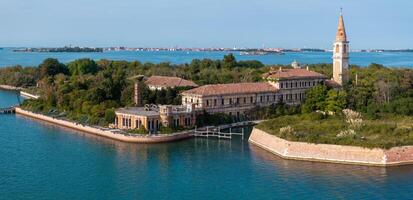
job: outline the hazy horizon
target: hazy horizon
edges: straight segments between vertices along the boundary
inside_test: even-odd
[[[403,0],[391,1],[379,1],[367,0],[363,1],[349,0],[316,0],[310,1],[302,0],[280,1],[276,0],[246,1],[227,0],[223,2],[219,0],[182,0],[178,1],[166,0],[143,1],[121,0],[115,2],[98,0],[73,0],[69,2],[62,0],[42,0],[30,1],[0,0],[0,6],[4,9],[0,14],[2,26],[0,33],[0,47],[59,47],[68,45],[79,46],[110,47],[115,46],[138,47],[197,47],[201,48],[218,47],[230,48],[235,47],[260,48],[264,46],[276,48],[311,48],[330,49],[335,36],[337,26],[340,6],[344,8],[344,18],[351,49],[405,49],[412,48],[413,40],[412,33],[413,29],[410,24],[413,19],[409,9],[413,7],[413,1]]]

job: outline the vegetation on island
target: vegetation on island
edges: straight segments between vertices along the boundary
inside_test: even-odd
[[[381,114],[379,119],[369,119],[364,117],[360,114],[356,118],[352,118],[343,113],[332,115],[324,114],[321,112],[317,112],[284,116],[269,120],[257,125],[257,128],[266,132],[287,140],[320,144],[332,144],[358,146],[370,148],[381,148],[388,149],[396,146],[413,145],[413,117],[393,114]]]
[[[26,100],[22,106],[33,111],[55,116],[62,116],[83,123],[105,125],[114,121],[114,110],[119,107],[132,106],[133,82],[130,78],[138,74],[149,76],[154,75],[176,76],[195,81],[198,85],[224,83],[249,82],[263,81],[262,74],[269,71],[273,67],[289,68],[285,65],[266,66],[257,61],[237,61],[233,55],[229,54],[221,60],[205,59],[201,60],[195,59],[190,63],[177,65],[168,63],[147,63],[120,61],[80,59],[64,64],[55,59],[47,59],[37,67],[25,67],[17,66],[0,69],[0,84],[5,84],[22,87],[36,86],[42,95],[39,100]],[[350,66],[350,83],[341,89],[318,86],[308,90],[305,102],[300,106],[292,106],[281,103],[267,107],[253,109],[244,116],[238,119],[225,115],[210,115],[206,114],[199,116],[198,125],[228,123],[238,120],[251,119],[272,119],[285,116],[290,120],[299,119],[315,112],[321,112],[330,114],[324,120],[344,120],[342,110],[349,109],[361,113],[363,120],[370,123],[383,121],[393,117],[408,118],[413,115],[413,70],[401,68],[387,68],[378,64],[372,64],[366,67]],[[143,103],[148,104],[181,104],[180,92],[188,88],[178,88],[154,91],[149,90],[145,85],[141,84]],[[309,66],[310,69],[332,77],[332,64],[314,64]],[[360,139],[364,133],[359,133]],[[297,123],[293,121],[289,123]]]
[[[157,64],[149,63],[104,60],[96,61],[89,59],[80,59],[64,64],[55,59],[50,58],[45,60],[37,67],[30,67],[24,68],[19,66],[0,69],[0,84],[5,84],[28,87],[37,85],[42,94],[41,98],[37,100],[26,100],[22,106],[27,109],[45,114],[67,118],[82,123],[104,125],[114,122],[114,109],[120,107],[133,106],[133,92],[134,82],[129,78],[139,74],[148,76],[155,75],[176,76],[191,80],[201,85],[206,84],[242,82],[260,81],[262,73],[269,70],[263,64],[257,61],[236,61],[234,55],[226,55],[223,60],[212,60],[208,59],[194,60],[188,64],[175,65],[168,63],[161,63]],[[145,85],[141,84],[143,104],[181,104],[180,92],[189,88],[177,88],[153,91],[148,89]]]

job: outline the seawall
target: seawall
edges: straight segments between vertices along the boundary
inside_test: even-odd
[[[171,134],[159,135],[137,135],[131,136],[113,132],[89,126],[76,123],[47,116],[35,113],[16,107],[16,114],[24,115],[25,116],[40,120],[58,125],[70,128],[84,132],[108,138],[113,139],[124,142],[135,143],[162,143],[175,141],[185,139],[191,137],[190,131],[183,132]]]
[[[25,88],[19,87],[17,87],[9,85],[0,85],[0,89],[6,90],[10,90],[17,91],[24,89]]]
[[[324,162],[376,166],[389,166],[413,164],[413,146],[395,147],[387,150],[378,148],[371,149],[362,147],[324,144],[318,144],[288,141],[273,135],[267,133],[261,130],[254,128],[249,139],[249,142],[277,155],[283,158],[288,159],[302,160]]]
[[[40,97],[40,96],[29,93],[28,92],[20,91],[20,95],[26,98],[33,99],[39,99]]]

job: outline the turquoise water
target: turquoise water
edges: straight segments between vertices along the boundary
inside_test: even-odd
[[[413,166],[407,166],[388,168],[370,167],[283,160],[244,141],[239,138],[234,140],[192,139],[174,143],[149,145],[124,143],[94,136],[55,126],[20,116],[10,115],[0,115],[0,199],[410,199],[413,195]],[[0,91],[0,107],[16,104],[15,93]]]
[[[41,53],[19,52],[13,52],[11,48],[6,48],[0,51],[0,67],[16,65],[29,66],[36,66],[41,63],[44,59],[51,57],[56,58],[65,63],[81,58],[105,59],[133,61],[138,60],[142,62],[152,62],[156,63],[163,62],[168,62],[177,64],[190,62],[194,59],[201,59],[205,58],[216,59],[221,59],[230,52],[170,52],[166,51],[152,52],[139,52],[121,51],[117,52],[113,51],[100,53]],[[322,63],[331,63],[331,53],[326,52],[296,53],[287,53],[284,55],[242,56],[235,52],[234,53],[238,60],[258,60],[266,64],[289,64],[295,60],[305,64]],[[365,66],[373,62],[382,64],[387,66],[398,67],[413,67],[413,53],[351,53],[350,63]]]

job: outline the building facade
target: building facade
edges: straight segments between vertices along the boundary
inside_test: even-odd
[[[144,107],[138,107],[120,108],[115,111],[116,116],[115,121],[115,127],[121,129],[139,129],[143,128],[150,133],[155,133],[159,131],[161,126],[168,127],[180,127],[187,128],[195,126],[196,120],[195,105],[184,105],[186,106],[178,105],[159,105],[161,106],[153,105],[147,105]]]
[[[195,104],[195,108],[199,110],[204,110],[211,114],[216,113],[224,113],[235,116],[239,116],[249,110],[257,106],[268,106],[279,101],[278,91],[276,87],[266,82],[262,82],[260,83],[247,83],[225,84],[220,84],[206,85],[186,91],[182,93],[182,105],[188,105]]]
[[[263,79],[267,82],[251,83],[221,84],[207,85],[189,90],[182,93],[182,105],[188,105],[195,104],[196,109],[204,110],[209,113],[224,113],[238,117],[254,107],[263,107],[282,102],[290,105],[299,104],[305,99],[305,92],[312,87],[325,83],[327,77],[319,73],[303,69],[281,69],[273,70],[268,73],[263,75]]]

